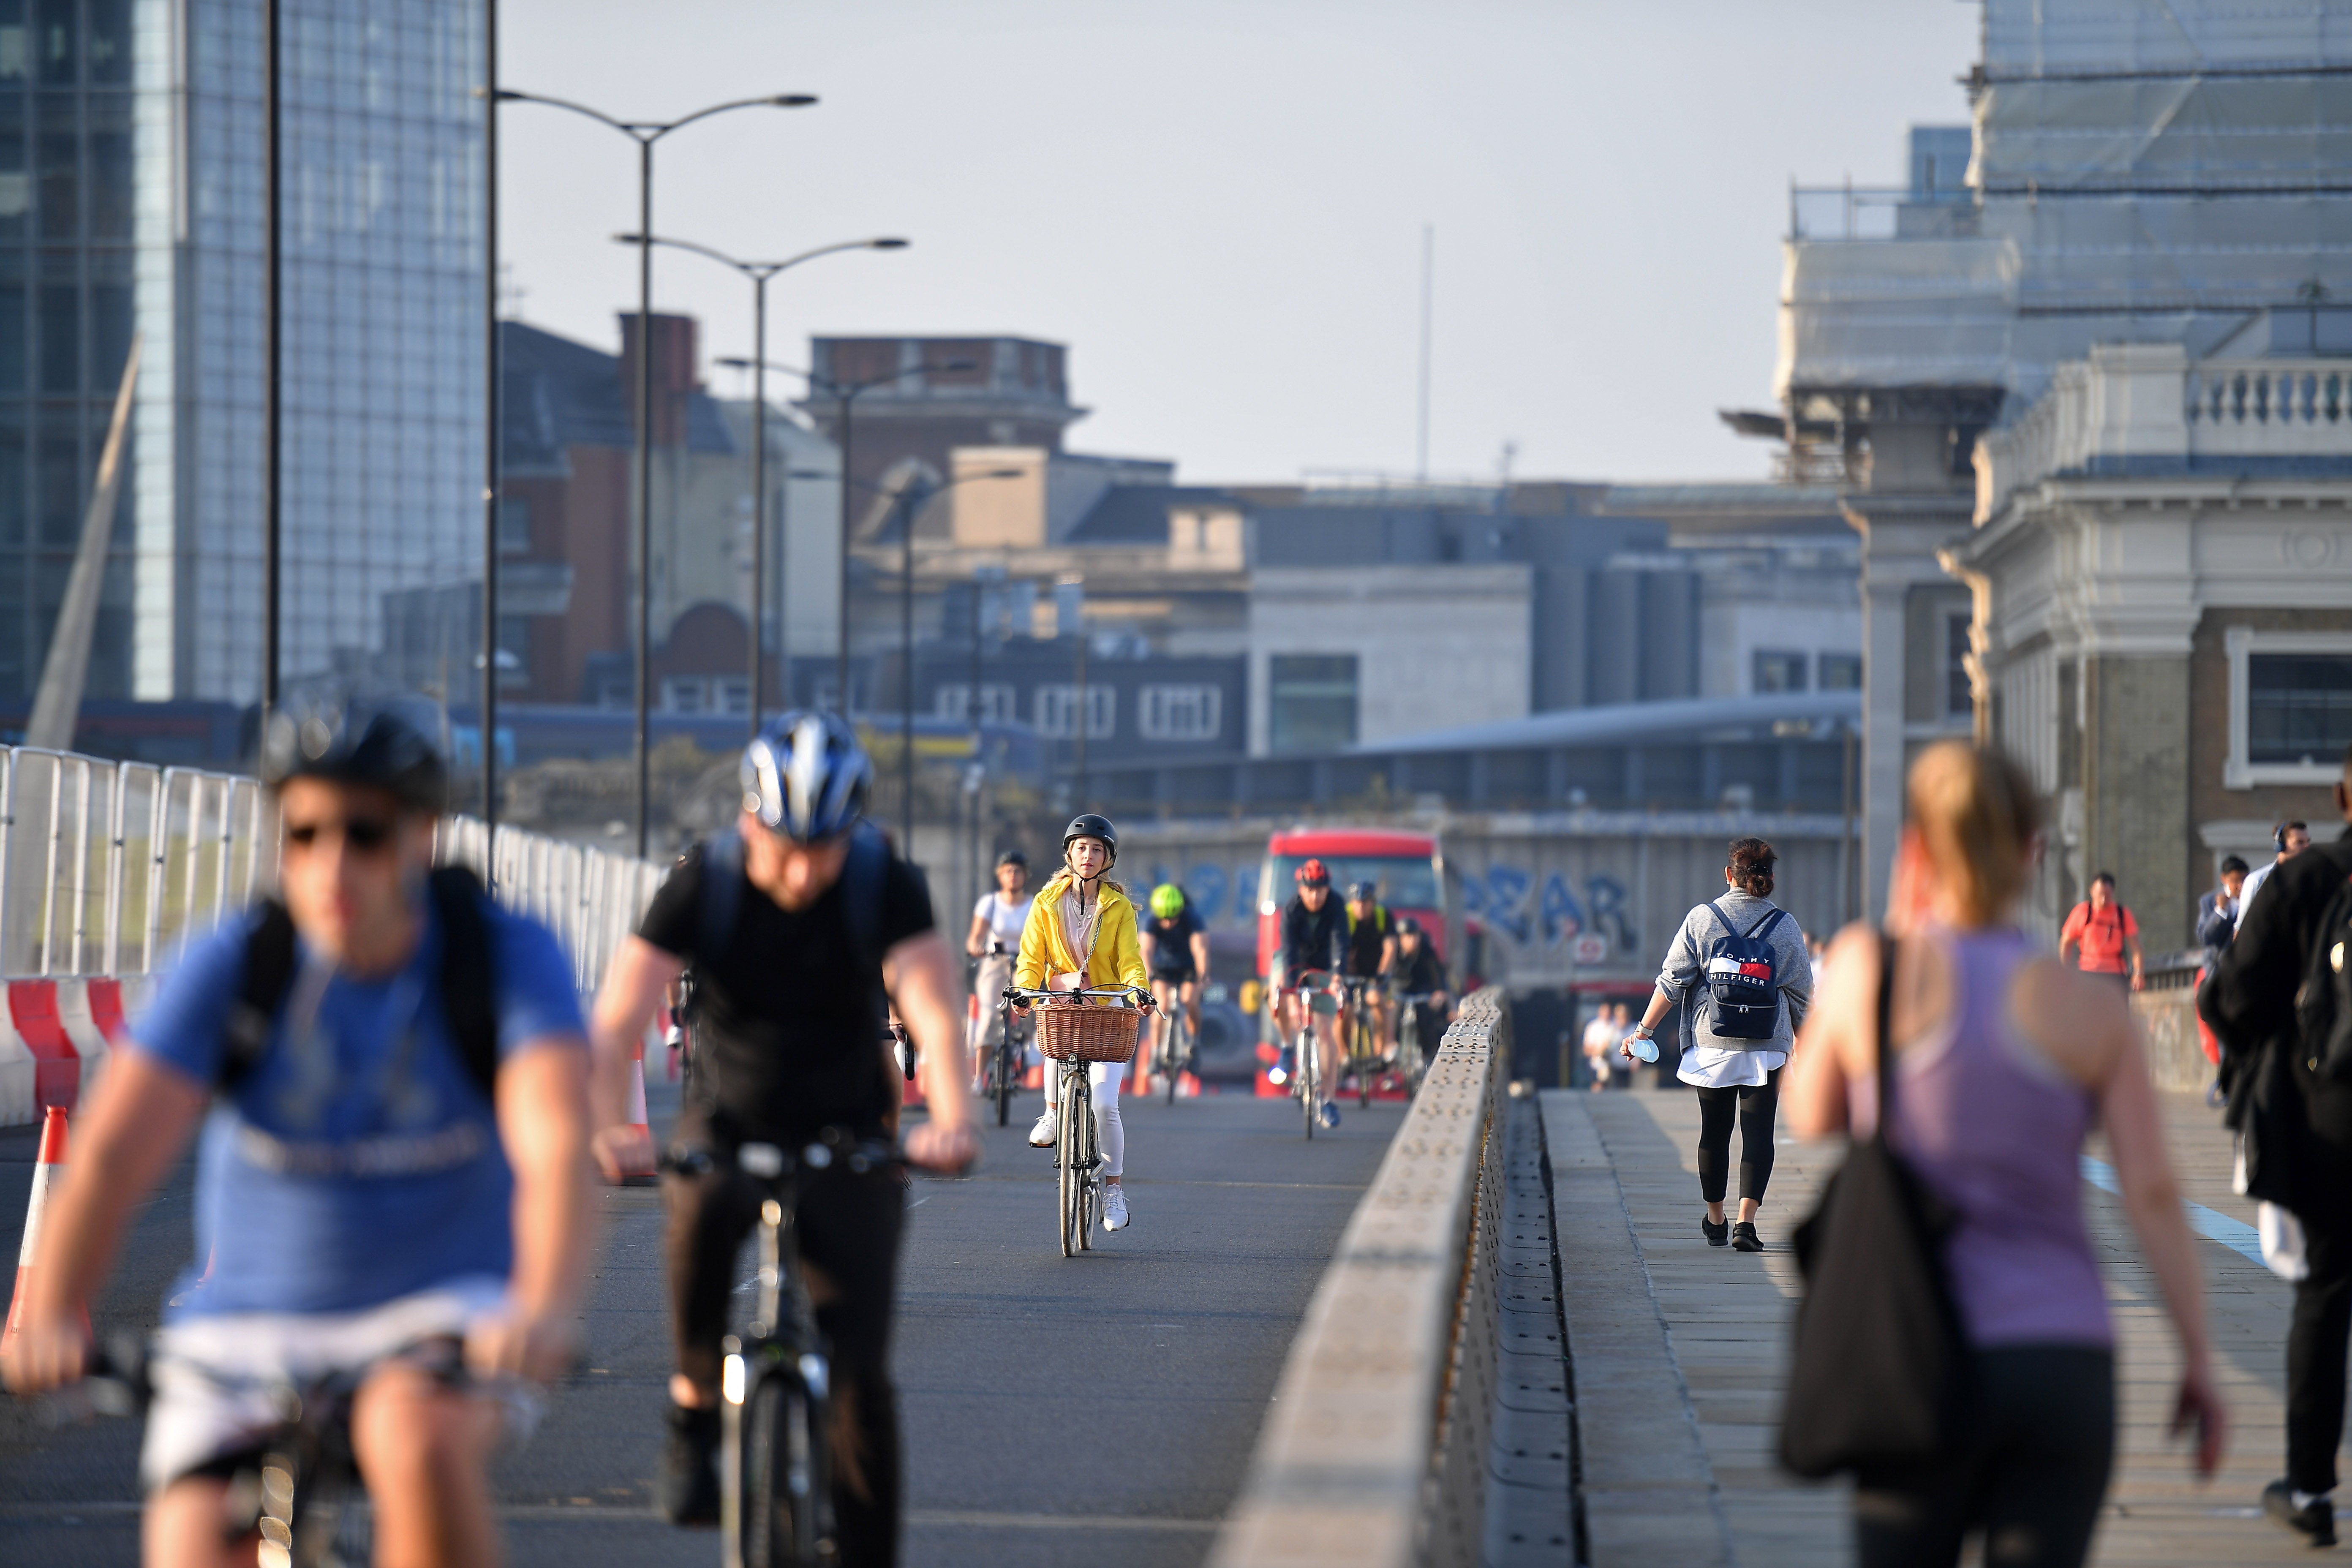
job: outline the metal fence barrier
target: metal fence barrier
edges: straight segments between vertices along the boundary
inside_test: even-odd
[[[1221,1530],[1211,1568],[1280,1568],[1343,1562],[1370,1568],[1451,1568],[1480,1561],[1486,1464],[1499,1354],[1497,1248],[1504,1186],[1500,1105],[1510,1054],[1508,1007],[1500,990],[1489,988],[1463,1004],[1370,1186],[1351,1217],[1293,1343],[1250,1468],[1250,1481]]]
[[[278,840],[274,801],[251,776],[16,747],[0,747],[0,977],[16,979],[143,975],[163,968],[178,941],[246,905],[276,883]],[[436,855],[482,872],[503,901],[546,922],[566,944],[583,991],[594,989],[614,947],[633,925],[665,874],[663,868],[587,846],[501,826],[494,863],[480,820],[454,816],[444,820]]]

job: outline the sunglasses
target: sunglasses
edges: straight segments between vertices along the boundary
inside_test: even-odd
[[[396,833],[395,825],[388,820],[361,816],[347,818],[339,823],[331,822],[289,824],[284,827],[284,838],[289,844],[307,850],[318,845],[322,837],[331,838],[339,833],[347,847],[355,854],[373,855],[389,847]]]

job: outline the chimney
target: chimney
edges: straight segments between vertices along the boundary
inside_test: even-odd
[[[688,398],[697,388],[698,322],[690,316],[656,313],[651,318],[653,342],[653,443],[657,447],[680,447],[685,443]],[[623,349],[619,360],[625,402],[634,421],[637,418],[639,316],[634,311],[621,314]]]

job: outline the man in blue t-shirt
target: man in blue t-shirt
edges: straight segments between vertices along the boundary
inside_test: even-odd
[[[446,770],[433,745],[394,710],[324,702],[274,719],[262,760],[281,816],[283,911],[268,905],[194,941],[78,1120],[74,1156],[40,1235],[25,1320],[4,1365],[11,1387],[36,1391],[79,1377],[89,1350],[81,1309],[103,1283],[128,1214],[163,1177],[200,1123],[194,1258],[157,1335],[142,1476],[150,1494],[147,1542],[173,1543],[173,1562],[231,1561],[222,1532],[233,1477],[258,1464],[257,1447],[281,1419],[270,1384],[364,1372],[351,1419],[353,1449],[373,1497],[379,1560],[490,1563],[499,1551],[484,1469],[508,1404],[480,1389],[553,1375],[568,1362],[592,1233],[584,1034],[570,963],[544,927],[492,906],[468,879],[430,870]],[[462,1338],[467,1365],[488,1384],[463,1392],[405,1354],[434,1338]]]

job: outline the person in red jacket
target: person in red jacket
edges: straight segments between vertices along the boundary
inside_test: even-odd
[[[2128,988],[2135,992],[2143,988],[2143,955],[2136,917],[2116,899],[2116,881],[2113,873],[2102,870],[2094,877],[2087,900],[2072,910],[2061,931],[2060,958],[2066,961],[2071,947],[2078,952],[2078,968],[2085,973],[2109,975],[2122,983],[2128,974]],[[2124,959],[2128,949],[2128,967]]]

